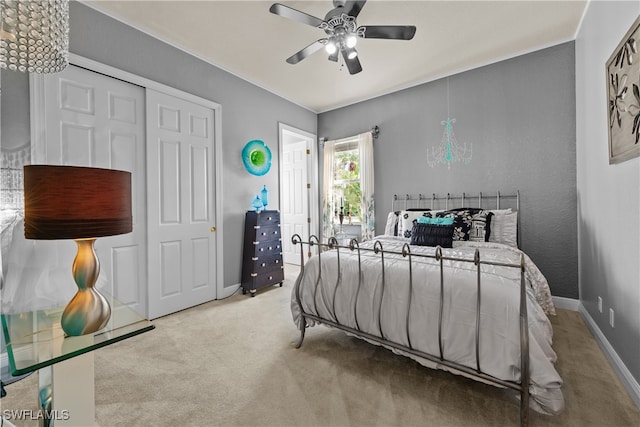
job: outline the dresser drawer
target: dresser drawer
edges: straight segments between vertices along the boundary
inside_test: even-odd
[[[279,226],[262,226],[256,230],[256,240],[260,242],[267,241],[278,241],[281,237],[281,231]]]
[[[263,273],[279,269],[283,267],[282,255],[277,254],[270,256],[259,256],[255,261],[254,259],[253,271],[259,275],[263,274]]]
[[[258,276],[254,277],[253,284],[253,289],[258,289],[262,287],[273,285],[282,282],[284,279],[284,269],[278,269],[268,272],[263,273],[265,274],[258,274]]]
[[[262,257],[274,255],[281,255],[282,251],[282,246],[281,241],[279,238],[278,240],[268,241],[260,241],[254,242],[255,249],[254,252],[254,257]]]
[[[275,226],[280,227],[280,215],[278,211],[264,211],[257,214],[257,227],[270,226]]]

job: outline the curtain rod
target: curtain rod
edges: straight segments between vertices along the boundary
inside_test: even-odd
[[[380,132],[380,129],[378,125],[373,126],[370,131],[374,139],[377,139]],[[319,140],[322,144],[330,139],[327,137],[321,137]]]

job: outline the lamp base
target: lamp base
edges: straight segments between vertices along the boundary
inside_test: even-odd
[[[93,246],[96,239],[76,239],[78,250],[72,269],[74,279],[78,287],[78,291],[67,305],[62,315],[61,322],[62,329],[69,336],[78,336],[93,333],[105,327],[110,319],[111,308],[108,302],[94,287],[99,274],[99,262]]]

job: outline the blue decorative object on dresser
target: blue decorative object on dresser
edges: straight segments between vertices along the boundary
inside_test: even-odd
[[[264,209],[264,207],[259,195],[255,195],[257,196],[253,199],[252,206],[252,208],[257,212],[258,212]]]
[[[264,206],[265,210],[268,204],[268,190],[266,187],[266,185],[264,185],[262,190],[261,191],[261,199],[262,205]]]

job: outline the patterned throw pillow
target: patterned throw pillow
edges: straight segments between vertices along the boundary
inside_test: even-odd
[[[398,236],[407,238],[411,238],[413,226],[417,223],[418,218],[427,214],[430,211],[426,209],[424,210],[405,210],[401,211],[398,223]]]
[[[484,242],[488,242],[491,231],[491,220],[493,213],[489,211],[485,210],[477,214],[472,217],[472,221],[471,226],[469,233],[469,240],[472,241]]]

